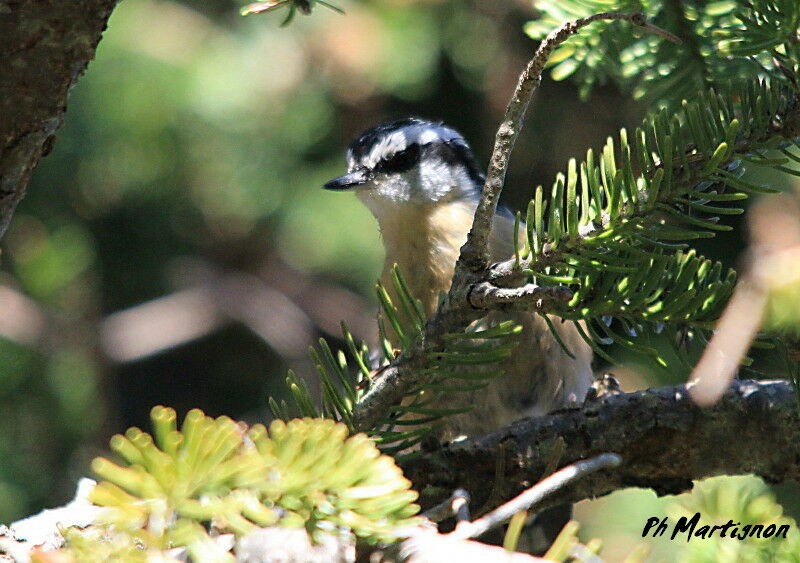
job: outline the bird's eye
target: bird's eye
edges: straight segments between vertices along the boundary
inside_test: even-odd
[[[386,173],[397,173],[404,172],[412,168],[419,162],[420,156],[420,148],[419,144],[414,143],[404,149],[381,161],[376,167],[376,171]]]

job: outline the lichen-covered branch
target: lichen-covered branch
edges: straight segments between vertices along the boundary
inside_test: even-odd
[[[63,122],[68,92],[91,60],[116,0],[88,0],[81,2],[54,2],[39,0],[4,3],[0,15],[0,59],[3,63],[0,69],[0,237],[6,231],[18,202],[22,199],[32,172],[41,157],[48,152],[54,140],[54,134]]]
[[[497,498],[507,499],[542,479],[550,455],[559,440],[565,441],[560,466],[608,452],[619,454],[623,464],[610,471],[597,472],[555,493],[537,506],[542,509],[563,503],[601,496],[626,487],[652,487],[658,494],[677,494],[690,488],[693,480],[715,475],[755,473],[771,483],[800,479],[800,413],[791,384],[785,381],[738,381],[733,383],[720,402],[709,408],[698,407],[689,396],[685,385],[624,393],[608,394],[589,401],[581,408],[563,410],[546,417],[525,419],[490,435],[449,445],[408,462],[403,469],[419,491],[436,491],[444,497],[457,487],[467,489],[477,507],[484,502],[493,486],[503,489]],[[494,481],[499,456],[503,456],[505,472],[499,484]],[[438,493],[423,502],[439,502]]]
[[[505,310],[551,310],[554,304],[565,304],[572,296],[572,292],[564,286],[541,286],[534,284],[526,284],[520,287],[510,288],[497,287],[488,282],[483,282],[473,287],[468,297],[470,305],[478,309]]]

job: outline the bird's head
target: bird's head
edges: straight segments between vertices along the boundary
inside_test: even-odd
[[[377,216],[388,207],[404,205],[427,205],[476,198],[482,186],[483,177],[475,162],[471,149],[461,135],[453,129],[442,124],[413,118],[409,118],[380,124],[362,133],[350,146],[347,152],[348,173],[325,184],[324,188],[332,190],[353,190]]]

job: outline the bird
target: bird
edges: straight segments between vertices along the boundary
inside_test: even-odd
[[[396,263],[414,297],[419,300],[427,317],[436,310],[441,292],[448,292],[461,247],[466,241],[485,179],[468,144],[460,133],[442,123],[413,117],[380,123],[357,136],[346,151],[347,173],[324,184],[326,190],[353,191],[376,218],[385,250],[381,281],[396,304],[396,296],[392,295],[391,272]],[[524,417],[544,415],[554,410],[581,404],[593,380],[591,347],[584,341],[574,325],[553,316],[552,321],[572,358],[558,342],[541,316],[525,311],[517,313],[491,312],[479,322],[488,327],[510,319],[522,326],[513,353],[502,365],[503,375],[493,379],[485,389],[446,396],[446,408],[470,405],[475,408],[466,413],[445,417],[438,427],[436,436],[443,442],[490,433]],[[494,261],[509,259],[514,253],[514,216],[502,209],[494,216],[489,243],[490,258]]]

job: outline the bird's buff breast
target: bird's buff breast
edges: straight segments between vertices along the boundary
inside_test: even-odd
[[[513,314],[494,312],[477,322],[488,326],[511,319],[523,326],[523,332],[517,337],[518,345],[511,357],[502,364],[504,374],[479,391],[448,394],[443,397],[442,409],[472,405],[475,410],[462,415],[446,417],[438,433],[441,439],[448,440],[463,434],[478,435],[498,428],[524,416],[541,415],[575,400],[581,402],[591,379],[591,351],[571,324],[562,324],[555,318],[557,330],[576,356],[573,360],[561,350],[541,317],[530,313]],[[426,315],[430,316],[437,307],[439,293],[449,290],[455,264],[472,222],[476,202],[464,201],[436,207],[411,209],[398,213],[396,207],[390,220],[379,221],[387,254],[381,281],[397,304],[391,281],[391,268],[397,263],[411,291],[422,302]],[[513,252],[513,219],[497,215],[490,240],[493,259],[508,259]]]
[[[381,232],[386,250],[386,258],[382,275],[382,282],[392,296],[391,268],[397,264],[411,291],[422,303],[426,315],[431,315],[436,309],[439,293],[447,291],[450,286],[455,264],[471,223],[475,206],[471,201],[440,206],[414,208],[397,214],[390,220],[381,222]]]

